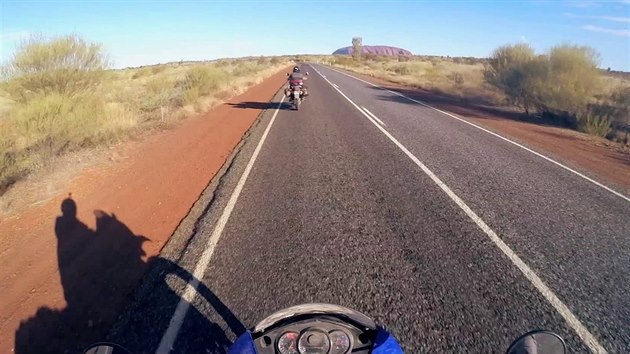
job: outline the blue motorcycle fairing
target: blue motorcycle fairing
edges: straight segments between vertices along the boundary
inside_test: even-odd
[[[404,354],[399,344],[395,338],[390,333],[379,327],[378,330],[373,349],[372,354]]]
[[[228,354],[257,354],[254,342],[250,332],[247,331],[241,335],[232,345],[229,349]]]

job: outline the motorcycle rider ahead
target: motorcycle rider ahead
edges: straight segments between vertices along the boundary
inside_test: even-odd
[[[300,86],[302,87],[303,94],[304,96],[308,96],[308,92],[307,88],[304,84],[305,77],[302,73],[300,68],[298,67],[300,66],[295,66],[292,71],[292,72],[288,77],[289,86],[290,86],[294,85],[291,83],[296,82],[300,82]],[[288,89],[284,91],[286,92]]]

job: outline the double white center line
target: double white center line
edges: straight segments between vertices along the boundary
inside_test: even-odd
[[[386,126],[386,124],[366,108],[362,106],[361,105],[361,109],[362,109],[369,115],[379,123],[383,126]]]

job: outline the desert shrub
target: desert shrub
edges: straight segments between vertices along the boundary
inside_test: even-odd
[[[200,91],[198,87],[192,87],[187,89],[182,93],[181,98],[182,105],[187,104],[192,104],[196,102],[201,96]]]
[[[432,65],[427,68],[426,69],[423,76],[429,83],[434,84],[439,81],[443,76],[440,69],[437,65]]]
[[[389,69],[399,75],[408,75],[414,72],[410,65],[405,64],[401,63],[393,66]]]
[[[460,86],[464,84],[464,77],[461,73],[457,72],[452,72],[448,77],[454,84]]]
[[[0,196],[15,182],[32,172],[54,161],[57,155],[87,147],[115,141],[139,127],[154,126],[153,120],[188,116],[191,110],[178,108],[187,104],[198,110],[206,109],[209,102],[218,102],[206,96],[226,98],[234,94],[236,85],[240,91],[260,79],[261,71],[269,68],[270,60],[258,58],[223,60],[210,64],[188,62],[182,67],[163,65],[116,71],[107,70],[108,63],[99,46],[74,36],[51,38],[35,37],[23,43],[8,64],[2,68],[0,120]],[[240,70],[234,78],[232,68]],[[283,58],[276,58],[276,63],[281,63]]]
[[[101,52],[101,45],[88,42],[76,36],[70,36],[56,37],[49,40],[42,37],[32,37],[21,43],[9,63],[3,69],[4,75],[7,80],[6,90],[13,99],[25,102],[31,97],[49,93],[57,93],[71,95],[87,92],[99,84],[108,65],[107,59]]]
[[[578,126],[579,130],[589,134],[601,137],[606,137],[612,132],[610,116],[605,111],[588,110],[585,114],[578,116]]]
[[[108,62],[100,50],[100,45],[88,42],[76,36],[65,36],[48,39],[41,37],[31,37],[20,45],[11,60],[3,69],[5,81],[3,87],[16,101],[2,122],[3,128],[0,133],[1,148],[0,155],[0,184],[3,190],[16,180],[16,176],[23,176],[33,169],[50,162],[53,157],[63,152],[94,144],[113,137],[118,131],[122,124],[120,120],[112,119],[109,109],[102,98],[95,94],[95,90],[102,82]]]
[[[600,86],[600,76],[597,68],[598,56],[593,48],[565,45],[553,47],[548,55],[542,57],[545,64],[546,70],[540,71],[545,75],[543,79],[536,82],[537,98],[537,105],[543,110],[559,112],[568,112],[572,114],[577,114],[584,110],[593,96]]]
[[[158,65],[151,67],[151,73],[154,74],[158,74],[162,72],[166,69],[166,65]]]
[[[228,79],[225,71],[208,66],[202,65],[204,66],[196,66],[189,69],[186,74],[185,79],[185,87],[188,89],[196,89],[200,96],[207,95],[216,90]],[[242,62],[239,66],[246,66]]]
[[[275,65],[279,64],[283,61],[278,57],[274,57],[270,59],[270,64]]]
[[[132,79],[137,79],[148,76],[151,74],[151,68],[147,67],[142,67],[144,68],[137,69],[132,76]]]
[[[247,62],[239,62],[233,70],[231,75],[238,76],[245,76],[250,74],[258,70],[259,66],[255,63]]]
[[[356,62],[351,59],[351,58],[352,57],[336,55],[333,62],[333,65],[344,66],[356,66]]]
[[[501,46],[494,51],[485,73],[485,77],[487,82],[503,91],[513,104],[524,107],[527,111],[532,103],[532,98],[527,88],[529,84],[528,77],[525,66],[535,60],[535,54],[533,49],[527,44],[519,44],[511,46]]]
[[[622,87],[615,90],[612,94],[610,99],[611,103],[615,107],[614,111],[614,115],[611,117],[616,124],[630,126],[630,86],[628,87]]]
[[[227,59],[221,59],[223,60],[218,60],[214,63],[215,67],[219,68],[220,67],[225,67],[230,65],[231,63],[231,61]]]
[[[592,48],[568,45],[562,45],[552,48],[549,53],[537,56],[528,44],[518,44],[499,47],[494,52],[488,62],[485,73],[485,78],[487,82],[503,91],[513,104],[523,107],[527,112],[534,107],[543,112],[572,116],[583,114],[594,93],[598,88],[600,79],[597,69],[598,55]]]
[[[364,55],[365,60],[369,61],[373,61],[377,59],[378,55],[373,53],[364,53],[363,57]]]
[[[28,103],[19,105],[13,110],[12,115],[19,135],[24,139],[23,144],[29,148],[44,148],[52,157],[66,150],[72,150],[79,147],[92,145],[105,138],[103,127],[108,123],[104,120],[105,112],[105,102],[94,95],[80,95],[70,96],[59,93],[53,93],[32,98]]]

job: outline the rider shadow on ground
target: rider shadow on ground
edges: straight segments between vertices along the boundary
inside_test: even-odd
[[[292,108],[292,104],[283,101],[280,105],[278,102],[258,102],[244,101],[246,102],[232,103],[227,103],[227,104],[237,108],[244,109],[252,109],[261,110],[274,109],[287,110]]]
[[[41,306],[33,317],[22,321],[15,335],[15,353],[80,353],[87,345],[104,340],[112,325],[131,300],[142,276],[146,274],[155,274],[159,276],[151,286],[154,294],[159,296],[153,306],[142,309],[134,317],[143,320],[143,325],[133,328],[139,333],[129,333],[130,340],[125,342],[133,352],[154,352],[180,299],[167,283],[167,275],[172,274],[187,282],[192,278],[189,272],[170,261],[160,257],[153,257],[146,261],[141,258],[145,255],[141,245],[149,238],[134,233],[113,214],[108,214],[100,210],[93,211],[96,218],[96,229],[92,230],[77,218],[77,204],[69,197],[61,203],[62,215],[56,218],[54,229],[57,241],[58,267],[67,307],[60,310]],[[191,305],[186,321],[193,319],[204,339],[197,346],[209,352],[223,352],[231,343],[224,331]],[[214,308],[235,335],[239,335],[245,331],[244,327],[226,306],[205,286],[201,286],[200,293]],[[133,340],[143,340],[137,343]],[[147,333],[149,329],[154,333]]]

